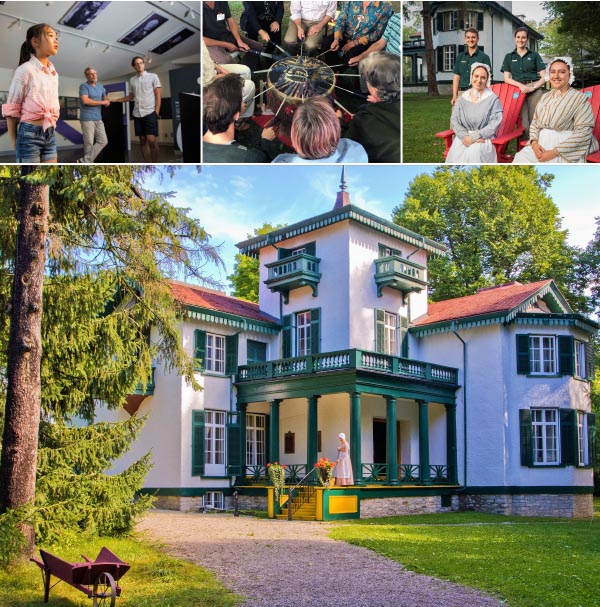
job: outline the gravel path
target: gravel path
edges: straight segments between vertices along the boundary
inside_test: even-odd
[[[407,571],[399,564],[365,549],[327,538],[329,523],[293,521],[289,522],[216,514],[199,514],[157,510],[148,513],[137,527],[168,547],[170,553],[191,561],[211,571],[231,590],[248,598],[242,607],[452,607],[498,607],[505,604],[479,591]],[[276,572],[278,577],[277,585],[266,584],[269,572]],[[323,572],[323,583],[318,583],[319,572]]]

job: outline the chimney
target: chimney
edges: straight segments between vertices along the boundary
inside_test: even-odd
[[[343,167],[341,177],[340,190],[337,194],[336,201],[334,206],[334,210],[341,208],[344,206],[350,205],[350,195],[346,190],[345,171],[345,167]]]

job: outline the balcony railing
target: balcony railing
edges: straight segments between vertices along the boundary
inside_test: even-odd
[[[427,283],[425,279],[425,267],[407,260],[395,255],[376,259],[375,262],[376,267],[375,278],[378,296],[381,297],[383,288],[387,287],[395,289],[404,293],[419,292],[427,287]]]
[[[267,264],[268,272],[268,277],[265,283],[270,290],[274,292],[281,292],[284,298],[284,302],[287,303],[290,290],[306,286],[311,287],[314,296],[318,296],[318,286],[321,276],[319,269],[320,259],[312,255],[303,253],[291,257],[287,257],[278,261]]]
[[[351,349],[342,351],[332,352],[251,364],[238,367],[237,382],[272,379],[297,375],[308,375],[331,371],[354,369],[388,373],[400,377],[423,379],[453,385],[457,385],[458,375],[457,369],[425,362],[357,349]]]
[[[365,483],[374,484],[387,484],[387,477],[388,465],[375,463],[362,463],[362,479]],[[421,484],[421,469],[420,465],[414,464],[399,464],[397,472],[398,483],[403,484]],[[449,484],[448,471],[447,465],[434,464],[429,466],[429,479],[428,484]]]

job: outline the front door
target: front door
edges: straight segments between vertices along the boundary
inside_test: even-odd
[[[387,459],[387,420],[384,418],[373,418],[373,463],[386,463]],[[397,427],[396,431],[397,435],[397,461],[399,465],[401,462],[400,455],[401,451],[400,444],[400,422],[397,420]]]

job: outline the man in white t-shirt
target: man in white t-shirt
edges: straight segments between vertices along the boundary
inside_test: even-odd
[[[297,54],[301,43],[305,43],[303,54],[309,55],[316,52],[320,47],[328,22],[335,19],[337,2],[333,1],[291,1],[290,6],[291,13],[288,27],[284,39],[284,47],[293,54]]]
[[[125,97],[111,101],[121,102],[134,101],[134,108],[133,112],[135,135],[139,137],[142,156],[145,162],[154,163],[158,161],[159,146],[158,141],[158,124],[161,102],[161,84],[157,75],[145,71],[145,62],[143,57],[135,56],[131,63],[137,74],[130,79],[130,93]]]

